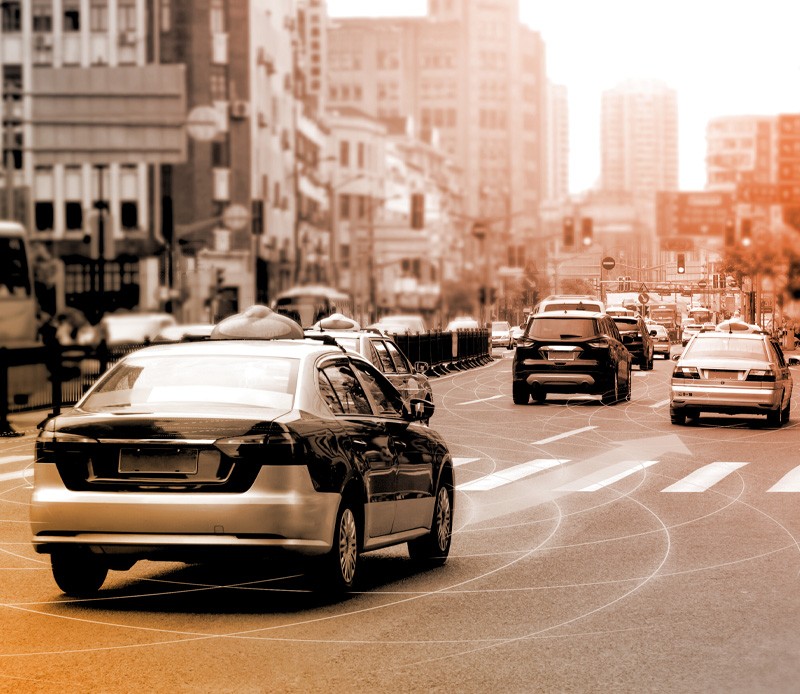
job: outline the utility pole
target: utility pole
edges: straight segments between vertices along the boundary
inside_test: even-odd
[[[106,168],[105,164],[98,164],[94,166],[98,172],[98,199],[94,205],[98,215],[97,231],[98,235],[97,244],[98,253],[97,266],[97,284],[98,298],[97,307],[98,321],[102,318],[105,312],[106,305],[105,288],[105,256],[106,252],[105,243],[105,215],[108,205],[104,198],[103,180]]]

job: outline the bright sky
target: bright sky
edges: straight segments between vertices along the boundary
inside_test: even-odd
[[[630,78],[659,79],[677,91],[679,112],[679,165],[680,187],[685,190],[702,189],[705,183],[705,126],[712,117],[732,115],[774,115],[780,113],[800,113],[800,0],[673,0],[669,2],[650,0],[520,0],[520,20],[541,34],[546,44],[548,79],[568,87],[570,114],[570,190],[577,193],[592,186],[599,175],[600,100],[602,92]],[[392,16],[425,15],[427,0],[328,0],[329,16]]]

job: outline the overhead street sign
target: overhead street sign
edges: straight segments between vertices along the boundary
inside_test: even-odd
[[[662,237],[687,236],[697,236],[706,237],[723,235],[726,223],[735,217],[733,210],[734,199],[732,193],[699,191],[697,192],[658,192],[657,197],[657,234]]]

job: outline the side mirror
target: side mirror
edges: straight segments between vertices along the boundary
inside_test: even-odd
[[[679,360],[681,356],[680,354],[675,354],[677,355],[674,355],[670,358],[674,361],[678,361]]]
[[[418,421],[428,421],[433,414],[435,409],[433,403],[421,398],[411,398],[404,408],[404,419],[411,422]]]
[[[788,364],[789,366],[793,366],[800,365],[800,357],[796,356],[797,355],[793,355],[788,357]]]
[[[430,367],[428,363],[423,361],[419,361],[414,363],[414,371],[417,373],[423,374],[427,372]]]
[[[652,331],[649,331],[649,335],[652,337],[657,337],[658,332],[654,330],[650,330]]]

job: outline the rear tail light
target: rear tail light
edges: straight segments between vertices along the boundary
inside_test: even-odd
[[[673,372],[672,376],[673,378],[696,379],[700,379],[700,374],[697,368],[692,366],[676,366]]]
[[[607,339],[598,339],[587,343],[588,346],[593,348],[600,349],[609,347],[609,343]]]
[[[767,382],[776,382],[776,373],[770,368],[766,369],[751,369],[746,377],[746,381]]]
[[[287,429],[278,428],[269,432],[248,434],[240,436],[218,439],[213,445],[226,456],[235,459],[250,459],[260,464],[279,465],[295,464],[295,439]]]

